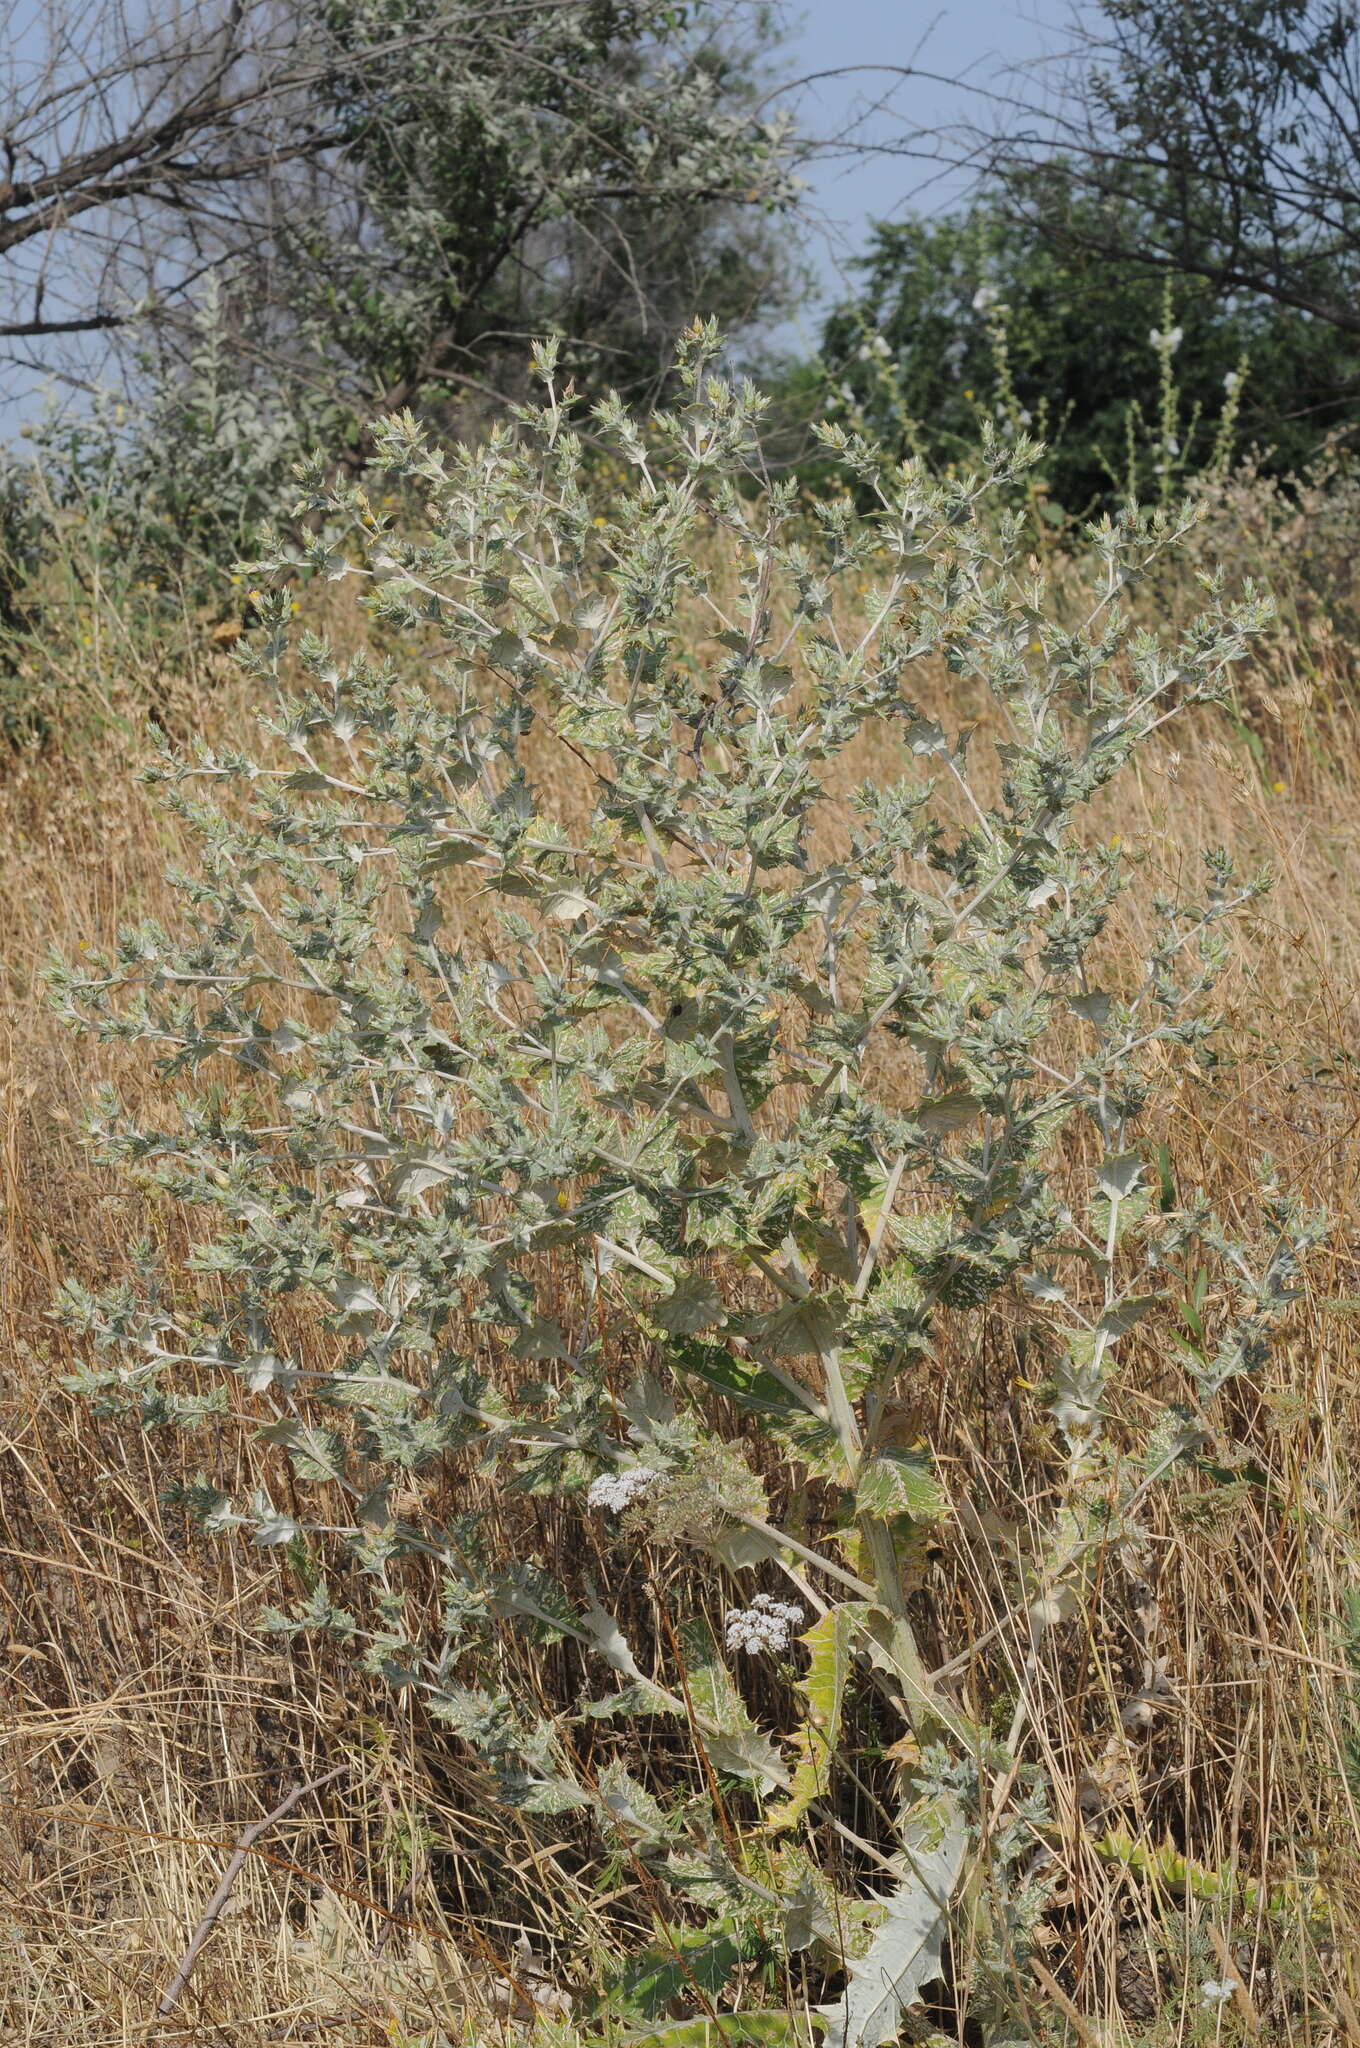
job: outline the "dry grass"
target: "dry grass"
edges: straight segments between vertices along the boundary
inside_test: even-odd
[[[414,1709],[306,1647],[285,1654],[256,1625],[260,1606],[298,1593],[288,1556],[201,1543],[157,1499],[198,1461],[176,1440],[114,1431],[61,1389],[70,1354],[46,1312],[60,1278],[116,1279],[134,1237],[149,1231],[168,1266],[184,1254],[185,1220],[142,1203],[84,1161],[75,1115],[107,1056],[64,1037],[45,1011],[37,966],[51,946],[70,953],[132,915],[174,916],[164,871],[184,850],[131,783],[134,747],[110,730],[91,746],[15,759],[0,786],[0,1357],[0,1698],[0,2036],[17,2044],[428,2040],[501,2024],[523,1932],[547,1981],[564,1987],[647,1909],[626,1877],[608,1890],[574,1832],[493,1813],[465,1756]],[[1357,1581],[1356,1450],[1360,1442],[1357,1243],[1360,1104],[1360,719],[1334,678],[1335,649],[1294,638],[1243,694],[1245,726],[1203,722],[1117,787],[1099,824],[1146,848],[1140,902],[1216,840],[1276,866],[1277,890],[1237,940],[1223,1065],[1187,1079],[1152,1138],[1166,1138],[1181,1185],[1199,1184],[1250,1234],[1262,1152],[1341,1225],[1262,1381],[1228,1397],[1214,1454],[1224,1470],[1153,1496],[1145,1554],[1112,1559],[1090,1622],[1051,1631],[1030,1741],[1057,1788],[1064,1880],[1033,2005],[1033,2030],[1104,2042],[1206,2039],[1199,1985],[1231,1962],[1244,1987],[1221,2021],[1222,2040],[1360,2041],[1360,1777],[1346,1744],[1360,1745],[1360,1699],[1346,1663],[1341,1616]],[[943,1663],[1000,1619],[1000,1635],[957,1674],[972,1709],[1007,1720],[1026,1643],[1005,1605],[1006,1553],[1043,1512],[1044,1461],[1011,1327],[998,1309],[904,1395],[965,1508],[925,1567],[917,1604],[927,1652]],[[532,1503],[504,1539],[611,1583],[637,1641],[668,1654],[652,1614],[651,1557],[595,1556],[582,1523]],[[155,2011],[238,1834],[296,1784],[340,1764],[347,1773],[259,1842],[174,2014]],[[247,1396],[202,1455],[244,1490],[266,1460],[276,1491],[287,1479],[250,1433]],[[1123,1387],[1130,1438],[1178,1383],[1174,1361],[1147,1344]],[[506,1635],[506,1681],[563,1701],[576,1682],[566,1651],[532,1660]],[[1124,1733],[1118,1710],[1146,1659],[1163,1660],[1167,1694],[1143,1731]],[[222,675],[195,712],[222,739],[249,720],[240,684]],[[1229,1873],[1218,1897],[1198,1896],[1153,1854],[1170,1838],[1199,1868]],[[121,655],[99,679],[108,704],[138,687]],[[1097,1846],[1106,1830],[1124,1830],[1136,1852],[1115,1860]],[[564,807],[581,800],[567,770],[547,763]],[[694,1605],[724,1598],[695,1565]],[[506,1510],[456,1480],[492,1523]],[[1120,943],[1138,943],[1136,902]]]

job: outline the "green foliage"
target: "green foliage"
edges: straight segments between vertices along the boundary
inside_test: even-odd
[[[54,968],[58,1005],[74,1027],[125,1043],[178,1091],[158,1127],[101,1098],[91,1122],[100,1155],[203,1217],[188,1267],[102,1297],[68,1285],[61,1312],[88,1344],[75,1384],[107,1413],[187,1431],[216,1425],[203,1390],[230,1387],[288,1468],[287,1491],[238,1499],[205,1478],[194,1502],[211,1532],[303,1551],[305,1599],[278,1626],[332,1633],[473,1751],[502,1803],[592,1833],[596,1853],[636,1875],[666,1937],[629,1980],[649,2011],[687,1984],[701,2012],[748,1953],[851,1965],[843,1996],[823,2009],[834,2042],[877,2048],[938,1974],[955,1935],[956,1997],[1000,2012],[1044,1894],[1033,1856],[1052,1825],[1040,1773],[952,1701],[927,1668],[908,1594],[921,1536],[950,1506],[927,1453],[899,1441],[901,1400],[943,1336],[1001,1301],[1055,1373],[1045,1415],[1054,1511],[1016,1589],[1033,1638],[1081,1603],[1108,1547],[1136,1540],[1139,1505],[1198,1438],[1157,1425],[1145,1465],[1125,1456],[1108,1424],[1120,1360],[1147,1316],[1188,1298],[1187,1264],[1219,1275],[1186,1368],[1191,1401],[1256,1368],[1319,1226],[1271,1188],[1261,1255],[1235,1243],[1201,1200],[1159,1205],[1138,1125],[1160,1075],[1208,1036],[1226,918],[1260,891],[1214,852],[1197,898],[1162,902],[1139,970],[1112,980],[1101,934],[1129,875],[1125,852],[1084,830],[1086,806],[1167,719],[1223,696],[1268,607],[1210,584],[1203,613],[1168,643],[1132,626],[1123,596],[1182,529],[1168,514],[1127,515],[1092,529],[1090,602],[1068,623],[1034,568],[1024,521],[994,507],[1036,457],[1023,439],[944,482],[830,426],[822,439],[877,509],[861,517],[842,493],[803,518],[791,486],[754,491],[762,401],[717,377],[714,328],[685,337],[675,407],[640,422],[611,397],[593,412],[637,477],[623,503],[597,514],[551,345],[538,358],[548,397],[476,448],[436,449],[406,414],[379,428],[375,488],[304,470],[308,539],[273,550],[252,669],[260,684],[259,754],[169,753],[150,779],[199,841],[178,930],[127,928],[112,956]],[[708,1552],[733,1586],[720,1640],[689,1607],[683,1567],[651,1580],[665,1649],[644,1669],[611,1595],[441,1510],[439,1480],[475,1461],[514,1510],[536,1496],[615,1532],[621,1582],[637,1554]],[[290,587],[307,572],[359,582],[372,642],[348,659],[294,623]],[[508,1692],[498,1631],[561,1647],[581,1677],[569,1712]],[[781,1458],[800,1470],[822,1533],[778,1519],[762,1475]],[[959,721],[949,730],[921,715],[912,679],[929,662],[958,679]],[[400,532],[378,507],[394,476],[429,507],[420,532]],[[652,1769],[648,1730],[693,1747],[694,1776]],[[837,794],[837,766],[869,737],[882,774]],[[631,1760],[589,1746],[621,1721],[637,1728]],[[561,758],[583,774],[585,803],[563,807]],[[898,1733],[899,1776],[884,1781],[883,1728]],[[758,1708],[740,1679],[770,1673]],[[869,1770],[875,1797],[842,1804]]]
[[[1202,277],[1178,277],[1170,293],[1157,269],[1111,260],[1081,238],[1109,225],[1110,208],[1079,196],[1049,197],[1062,172],[1055,165],[1025,187],[1036,205],[1060,211],[1070,240],[1060,240],[1004,198],[987,198],[960,215],[879,225],[863,262],[864,289],[830,315],[823,338],[824,394],[863,417],[876,437],[937,462],[971,462],[985,420],[1005,434],[1030,428],[1048,443],[1038,478],[1046,502],[1072,515],[1123,497],[1166,501],[1185,478],[1252,448],[1272,473],[1301,468],[1314,457],[1327,432],[1353,419],[1359,358],[1354,340],[1292,307],[1233,298]],[[1169,369],[1175,398],[1168,414],[1165,385]],[[1175,336],[1169,357],[1154,339]]]
[[[756,81],[774,31],[769,9],[747,4],[733,13],[669,0],[598,0],[502,13],[463,11],[451,33],[433,0],[319,0],[325,44],[352,59],[324,90],[326,118],[338,120],[364,226],[359,234],[320,221],[293,248],[293,303],[327,361],[371,409],[374,393],[427,410],[453,391],[516,387],[532,333],[552,328],[566,337],[568,368],[584,388],[653,389],[669,369],[676,337],[695,303],[724,320],[747,320],[758,306],[777,307],[790,265],[775,253],[767,219],[791,200],[785,127],[758,116]]]

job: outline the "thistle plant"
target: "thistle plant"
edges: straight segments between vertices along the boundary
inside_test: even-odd
[[[1317,1226],[1267,1187],[1268,1228],[1251,1256],[1197,1199],[1166,1188],[1143,1132],[1179,1056],[1204,1051],[1230,916],[1262,888],[1214,851],[1196,900],[1160,900],[1145,960],[1119,983],[1104,936],[1130,876],[1130,850],[1094,833],[1088,806],[1166,721],[1221,697],[1268,608],[1208,586],[1202,615],[1170,645],[1131,624],[1126,594],[1183,526],[1163,509],[1092,528],[1090,601],[1068,619],[1034,569],[1011,486],[1037,452],[1019,439],[947,482],[827,427],[856,492],[808,508],[755,473],[760,397],[716,374],[717,335],[701,325],[684,342],[675,408],[640,422],[609,400],[593,416],[637,480],[610,508],[593,504],[551,345],[537,356],[546,396],[473,448],[441,452],[404,416],[380,429],[377,489],[304,471],[309,536],[258,566],[258,754],[167,753],[149,779],[198,844],[177,933],[142,926],[56,976],[60,1006],[80,1030],[128,1042],[180,1091],[164,1128],[144,1128],[103,1097],[90,1118],[101,1155],[207,1219],[186,1266],[105,1297],[68,1287],[61,1312],[88,1340],[77,1384],[108,1413],[193,1432],[233,1407],[292,1463],[287,1499],[230,1496],[207,1474],[185,1497],[206,1530],[294,1552],[307,1593],[274,1627],[334,1634],[485,1760],[502,1801],[581,1826],[642,1874],[659,1917],[693,1942],[754,1938],[846,1980],[823,2010],[833,2048],[889,2040],[964,1932],[974,2015],[1000,2014],[1043,1896],[1046,1791],[1027,1747],[1024,1687],[1003,1735],[971,1718],[947,1682],[973,1645],[929,1669],[912,1584],[922,1534],[958,1504],[902,1417],[945,1335],[1001,1302],[1048,1379],[1034,1395],[1055,1468],[1053,1525],[1013,1588],[1034,1651],[1204,1426],[1204,1406],[1259,1361]],[[652,1582],[662,1630],[644,1658],[599,1585],[563,1582],[550,1556],[497,1554],[474,1519],[432,1505],[473,1469],[513,1500],[547,1495],[620,1549],[695,1561]],[[1135,1329],[1180,1295],[1190,1252],[1223,1274],[1186,1364],[1184,1404],[1114,1458],[1110,1406]],[[571,1710],[505,1694],[485,1646],[506,1626],[572,1648],[582,1679]],[[346,659],[294,619],[293,585],[315,573],[360,585],[370,644]],[[875,1777],[873,1840],[841,1794],[865,1772],[863,1701],[895,1763]],[[647,1762],[651,1732],[681,1722],[699,1764],[678,1783]],[[912,699],[941,665],[972,712],[947,729]],[[788,1726],[747,1707],[752,1669],[803,1695]],[[590,1731],[628,1723],[635,1761],[594,1762]],[[705,1555],[722,1588],[707,1624],[688,1594]],[[870,741],[884,773],[845,785],[846,753]],[[389,516],[393,476],[425,503],[419,521]],[[781,1513],[781,1471],[818,1513]]]

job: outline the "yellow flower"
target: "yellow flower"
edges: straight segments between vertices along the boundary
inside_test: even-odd
[[[1276,779],[1271,785],[1272,792],[1278,795],[1284,794],[1286,790],[1286,785],[1284,781]]]

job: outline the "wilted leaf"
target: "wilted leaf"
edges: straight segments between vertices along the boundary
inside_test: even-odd
[[[565,889],[549,894],[544,903],[544,912],[548,917],[557,921],[570,922],[594,912],[596,907],[592,900],[579,890]]]

